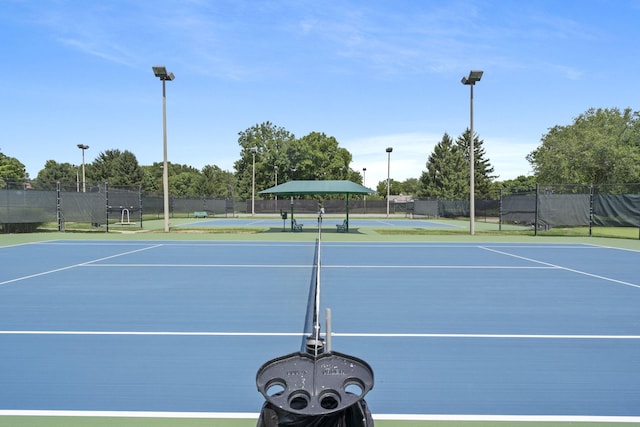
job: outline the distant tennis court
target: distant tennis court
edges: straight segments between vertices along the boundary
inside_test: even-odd
[[[529,421],[640,422],[640,277],[640,252],[585,244],[513,243],[352,243],[323,242],[321,306],[333,309],[334,349],[366,360],[374,368],[376,385],[366,399],[376,420],[396,420]],[[245,419],[245,425],[254,425],[263,401],[255,386],[256,370],[269,359],[299,350],[314,250],[313,242],[147,241],[55,241],[0,247],[0,415],[11,417],[78,415],[123,417],[194,418],[217,420]]]
[[[291,223],[290,218],[286,220],[260,217],[250,218],[242,217],[244,218],[227,218],[197,219],[177,225],[180,227],[190,226],[209,227],[266,227],[275,228],[279,227],[290,228]],[[397,227],[420,228],[432,228],[436,229],[451,228],[459,228],[456,226],[436,221],[420,219],[411,220],[390,218],[391,219],[349,219],[349,228],[368,227]],[[318,225],[317,218],[301,216],[295,218],[298,223],[303,224],[305,229],[317,229]],[[335,226],[342,223],[345,218],[324,218],[322,222],[322,228],[332,229],[335,230]]]

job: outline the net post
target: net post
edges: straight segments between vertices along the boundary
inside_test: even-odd
[[[331,309],[326,307],[325,312],[326,334],[326,350],[327,352],[331,352],[332,348],[332,320]]]

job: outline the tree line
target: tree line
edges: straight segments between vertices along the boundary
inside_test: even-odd
[[[465,199],[469,197],[469,146],[473,136],[476,198],[496,198],[503,188],[533,188],[537,182],[547,184],[607,184],[640,182],[640,113],[628,109],[613,109],[590,109],[575,118],[570,125],[552,127],[541,139],[541,145],[526,156],[534,172],[531,176],[523,175],[514,180],[498,181],[484,148],[484,141],[476,134],[472,136],[468,128],[454,139],[446,133],[427,157],[424,170],[419,178],[411,178],[401,182],[390,179],[390,194],[407,194],[422,198]],[[352,156],[335,138],[316,131],[299,138],[284,128],[267,121],[253,126],[238,134],[240,157],[234,164],[234,172],[223,170],[215,165],[206,165],[201,170],[187,165],[169,164],[169,192],[175,196],[211,196],[227,198],[247,199],[251,197],[254,179],[256,191],[292,180],[349,180],[362,183],[362,173],[351,168]],[[85,165],[87,184],[106,182],[114,186],[140,186],[145,193],[162,193],[162,163],[141,166],[133,153],[127,150],[112,149],[99,153],[94,161]],[[81,169],[72,164],[48,160],[35,179],[29,179],[21,162],[0,152],[0,187],[6,181],[28,182],[29,188],[45,188],[56,182],[81,183]],[[387,194],[387,183],[384,179],[375,188],[381,198]]]

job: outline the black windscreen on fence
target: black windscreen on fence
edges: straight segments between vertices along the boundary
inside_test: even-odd
[[[38,183],[32,188],[29,183],[9,183],[3,180],[0,192],[0,230],[33,230],[40,224],[57,224],[59,230],[64,230],[67,223],[89,223],[96,228],[113,224],[131,225],[135,220],[142,227],[143,213],[159,217],[163,216],[164,198],[156,195],[143,195],[139,186],[122,187],[110,186],[106,183],[89,185],[83,193],[77,183]],[[503,191],[499,200],[475,200],[475,216],[498,217],[501,224],[507,223],[531,226],[536,230],[563,227],[605,226],[610,227],[640,227],[640,184],[592,185],[566,185],[544,184],[530,190]],[[190,216],[197,212],[206,212],[210,215],[227,215],[243,212],[277,213],[290,210],[292,203],[297,213],[316,213],[322,205],[327,213],[343,213],[347,209],[354,214],[381,214],[386,212],[387,204],[384,200],[351,199],[272,199],[239,201],[200,196],[196,197],[170,197],[169,202],[170,216]],[[438,218],[469,218],[469,200],[439,200],[417,200],[401,203],[391,202],[391,212]],[[31,224],[20,228],[21,224]]]
[[[526,192],[518,192],[510,194],[503,194],[501,197],[501,221],[514,224],[533,225],[536,219],[536,194],[532,191]]]
[[[640,227],[640,194],[595,194],[593,200],[593,225],[617,227],[629,226]]]
[[[509,193],[502,193],[500,222],[534,225],[538,228],[590,226],[629,227],[640,227],[640,184],[598,185],[553,185],[538,185],[534,190]]]
[[[4,224],[33,223],[39,223],[52,221],[56,221],[56,193],[47,191],[6,189],[0,189],[0,223]]]

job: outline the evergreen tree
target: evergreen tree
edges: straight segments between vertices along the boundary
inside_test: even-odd
[[[435,147],[426,164],[427,170],[423,172],[420,178],[422,189],[419,194],[420,197],[435,197],[443,199],[454,199],[463,197],[466,193],[468,196],[468,171],[465,171],[465,157],[459,146],[455,144],[449,135],[445,133],[440,141]]]
[[[484,141],[478,138],[477,133],[474,137],[474,164],[475,186],[475,197],[481,199],[491,198],[493,187],[492,182],[497,176],[493,175],[494,169],[491,165],[489,159],[486,159],[486,154],[483,146]],[[469,150],[471,138],[469,128],[467,128],[463,134],[456,139],[456,144],[463,153],[466,164],[469,165]],[[469,169],[467,166],[466,175],[468,181],[469,176]],[[466,195],[469,196],[469,186],[467,186]]]
[[[86,173],[88,182],[107,182],[111,185],[121,186],[132,185],[138,185],[142,183],[144,174],[138,163],[136,156],[131,152],[127,150],[123,152],[117,149],[102,151],[91,165],[87,165]]]

